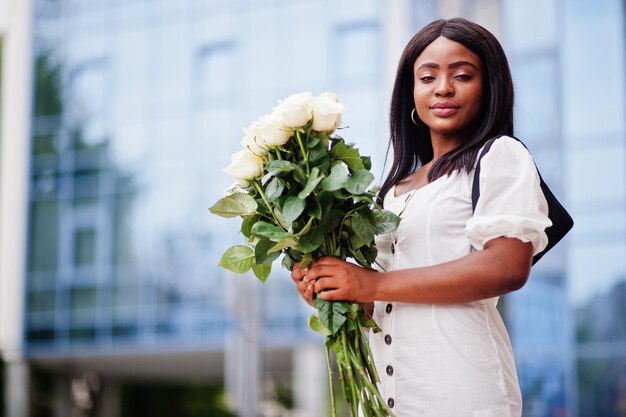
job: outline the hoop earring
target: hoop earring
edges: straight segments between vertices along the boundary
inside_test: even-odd
[[[419,127],[422,127],[426,125],[422,123],[421,124],[416,122],[414,116],[416,109],[414,108],[411,112],[411,116],[410,116],[413,123],[414,124]]]

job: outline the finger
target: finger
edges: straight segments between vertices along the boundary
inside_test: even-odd
[[[334,279],[329,277],[319,278],[313,285],[313,288],[314,292],[318,293],[329,290],[333,290],[337,288],[337,286]]]
[[[301,281],[296,284],[297,290],[298,291],[300,295],[304,297],[306,290],[312,285],[303,281]]]
[[[335,266],[325,265],[318,265],[310,268],[306,274],[305,281],[314,281],[319,279],[323,277],[328,277],[337,275],[338,270]]]
[[[297,282],[302,281],[305,276],[307,275],[308,269],[309,268],[302,269],[298,269],[294,268],[291,272],[291,276],[293,281]]]
[[[313,301],[313,286],[309,284],[308,284],[303,294],[304,294],[304,298],[307,302],[312,303]]]
[[[337,265],[343,262],[345,262],[333,257],[323,257],[313,261],[312,265],[315,266],[325,265],[330,266]]]
[[[327,301],[347,301],[345,296],[342,294],[341,290],[335,289],[334,290],[330,290],[324,291],[318,293],[318,297],[319,297]]]

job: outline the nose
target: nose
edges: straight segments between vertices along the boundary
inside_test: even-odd
[[[435,93],[437,97],[450,97],[454,95],[454,83],[452,79],[448,77],[444,76],[439,78],[439,81],[436,87]]]

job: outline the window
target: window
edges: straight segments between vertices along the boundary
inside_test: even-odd
[[[111,87],[107,62],[103,59],[96,59],[83,62],[75,67],[70,73],[69,79],[68,106],[70,120],[74,128],[72,133],[74,147],[78,149],[89,148],[103,143],[106,139],[106,116],[107,104],[111,99],[110,95]]]
[[[338,26],[335,31],[333,43],[336,49],[333,55],[337,58],[334,71],[337,83],[343,83],[349,86],[376,83],[380,73],[383,62],[380,55],[380,37],[378,23],[369,21],[355,22]]]
[[[96,234],[94,228],[84,228],[75,230],[74,243],[74,264],[78,267],[91,266],[95,264],[95,260]]]
[[[233,93],[236,84],[235,73],[235,50],[234,43],[230,41],[226,41],[203,46],[198,50],[194,67],[195,75],[192,79],[197,86],[195,89],[198,101],[202,104],[206,104],[212,100],[227,98]]]

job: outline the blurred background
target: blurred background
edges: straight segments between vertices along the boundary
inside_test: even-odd
[[[264,286],[252,276],[235,276],[216,266],[224,249],[242,241],[237,222],[212,216],[207,210],[232,182],[221,170],[240,146],[241,128],[272,109],[278,100],[297,91],[336,91],[346,107],[342,134],[373,159],[373,171],[380,180],[387,143],[389,97],[398,58],[408,39],[425,24],[439,17],[463,16],[483,24],[501,40],[509,57],[516,87],[516,133],[529,146],[546,181],[575,218],[575,230],[535,267],[525,288],[501,299],[500,307],[511,334],[528,417],[626,417],[626,140],[625,1],[617,0],[0,0],[1,79],[0,154],[0,329],[2,408],[5,417],[47,416],[150,417],[164,416],[317,417],[328,415],[327,383],[322,340],[305,325],[311,311],[298,297],[287,273],[276,268]]]

